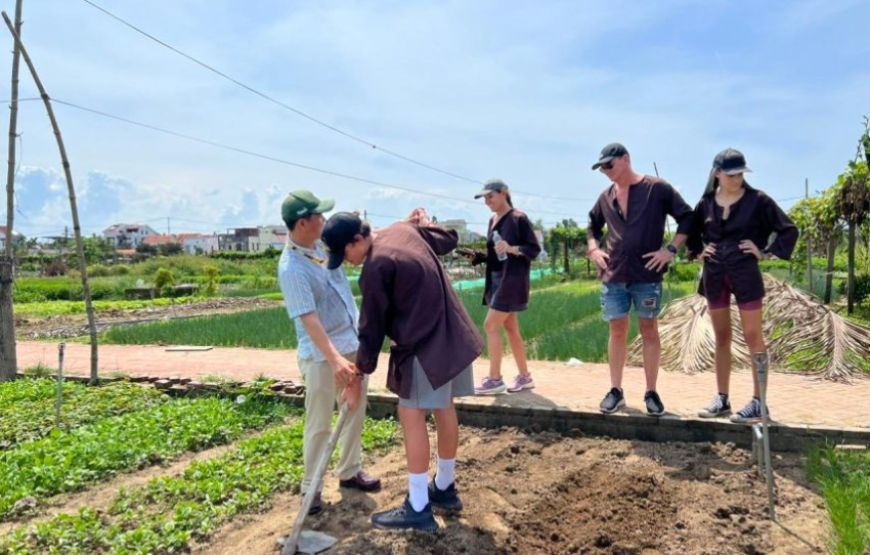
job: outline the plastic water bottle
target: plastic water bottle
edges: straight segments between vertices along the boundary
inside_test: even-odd
[[[495,245],[502,241],[501,237],[497,230],[494,230],[492,234],[493,243]],[[496,255],[499,261],[505,261],[507,258],[507,252]]]

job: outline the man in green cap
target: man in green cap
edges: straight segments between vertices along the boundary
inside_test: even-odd
[[[306,493],[312,479],[315,466],[326,448],[336,400],[342,401],[343,391],[361,391],[359,398],[347,399],[351,407],[339,439],[340,455],[336,471],[342,487],[376,492],[381,486],[380,480],[365,473],[361,466],[362,453],[361,434],[365,415],[367,380],[362,381],[362,388],[345,388],[358,379],[354,364],[358,347],[358,311],[347,277],[341,267],[332,270],[326,269],[326,257],[320,239],[325,220],[323,213],[333,210],[334,200],[320,200],[309,191],[301,190],[289,193],[282,205],[282,217],[288,229],[288,240],[278,264],[278,279],[284,298],[289,317],[294,320],[298,339],[298,363],[306,385],[305,407],[306,417],[303,436],[304,472],[301,492]],[[324,510],[319,490],[308,514],[316,514]]]

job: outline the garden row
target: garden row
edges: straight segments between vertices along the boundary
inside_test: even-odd
[[[296,409],[256,394],[233,401],[216,398],[173,399],[130,383],[119,383],[98,387],[64,384],[64,400],[100,398],[95,410],[116,416],[103,416],[85,424],[84,419],[61,430],[45,423],[36,433],[41,439],[29,439],[31,432],[12,438],[14,445],[0,453],[0,521],[12,518],[26,520],[42,502],[57,494],[98,487],[97,482],[119,473],[165,462],[184,453],[236,441],[248,431],[283,423]],[[289,424],[244,440],[222,456],[194,462],[179,476],[154,478],[141,487],[119,490],[109,506],[81,507],[77,514],[62,514],[32,525],[23,525],[0,539],[0,554],[156,554],[185,552],[233,517],[266,506],[277,492],[297,490],[302,474],[302,420],[294,417]],[[55,384],[50,380],[23,380],[0,384],[0,399],[7,409],[3,417],[22,419],[52,399]],[[396,425],[390,421],[366,421],[363,439],[364,450],[380,450],[392,444]],[[159,398],[163,401],[133,411],[121,393],[142,397],[138,390],[149,391],[147,399]]]

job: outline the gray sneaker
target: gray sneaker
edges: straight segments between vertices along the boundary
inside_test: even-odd
[[[717,394],[717,395],[708,407],[698,412],[698,416],[702,418],[713,418],[725,416],[731,414],[732,411],[730,403],[726,395]]]
[[[602,413],[609,414],[614,412],[625,405],[624,395],[621,389],[616,388],[612,388],[600,404],[600,410]]]
[[[747,405],[736,414],[732,415],[730,419],[732,422],[739,423],[753,423],[761,421],[762,417],[760,399],[753,397],[747,404]],[[768,416],[770,415],[769,408],[768,410]]]

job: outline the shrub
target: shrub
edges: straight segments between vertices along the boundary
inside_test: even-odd
[[[171,271],[165,268],[159,268],[155,274],[154,279],[154,283],[157,288],[162,289],[167,286],[171,286],[175,284],[175,280],[174,276]]]

